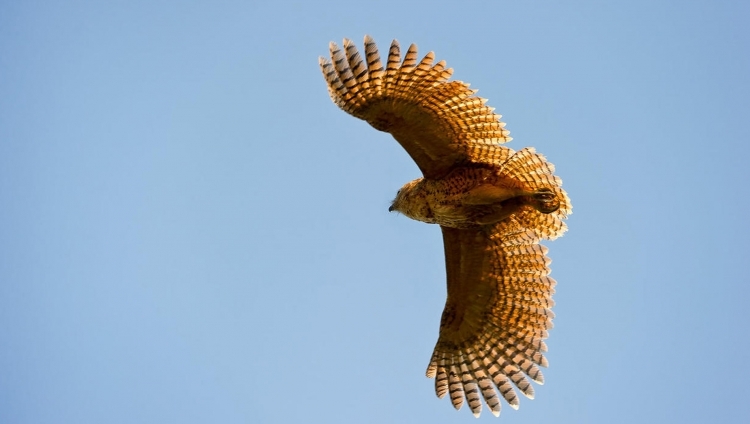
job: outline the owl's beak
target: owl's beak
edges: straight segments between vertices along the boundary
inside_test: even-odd
[[[394,207],[392,204],[388,209],[389,212],[393,212],[395,208]]]

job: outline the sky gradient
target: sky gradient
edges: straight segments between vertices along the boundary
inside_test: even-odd
[[[548,340],[550,365],[533,401],[522,398],[519,412],[504,405],[499,423],[693,423],[750,421],[748,346],[750,280],[745,272],[748,253],[748,118],[750,111],[750,3],[731,1],[552,2],[490,1],[464,2],[191,2],[0,2],[0,423],[291,423],[476,422],[468,410],[454,411],[447,399],[438,400],[424,372],[435,342],[446,291],[442,241],[439,229],[386,211],[398,187],[421,174],[402,148],[389,136],[338,110],[328,97],[317,61],[331,41],[372,35],[383,49],[396,37],[403,46],[417,42],[421,55],[431,50],[504,116],[516,150],[532,145],[554,163],[574,206],[567,235],[547,244],[557,285],[554,327]],[[497,420],[485,409],[480,421]]]

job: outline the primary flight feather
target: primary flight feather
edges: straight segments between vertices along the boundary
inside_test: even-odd
[[[321,57],[320,64],[332,100],[345,111],[392,135],[415,161],[424,175],[400,188],[390,208],[416,220],[441,225],[446,259],[447,299],[441,320],[439,337],[427,369],[427,376],[434,379],[437,397],[448,395],[457,410],[466,402],[474,415],[479,416],[483,399],[492,413],[499,416],[502,396],[513,409],[519,407],[515,388],[531,399],[535,395],[529,379],[543,385],[544,379],[539,368],[548,366],[545,358],[547,330],[552,328],[554,281],[549,275],[547,248],[539,244],[540,240],[557,238],[567,230],[564,221],[573,209],[552,164],[530,147],[516,152],[500,144],[511,140],[503,122],[466,83],[449,80],[452,70],[442,61],[435,63],[432,51],[418,61],[416,45],[412,44],[402,60],[399,43],[394,39],[384,63],[372,38],[365,36],[363,58],[350,40],[345,39],[341,50],[335,43],[330,43],[330,61]]]

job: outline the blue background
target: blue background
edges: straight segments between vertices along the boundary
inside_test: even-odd
[[[632,1],[302,2],[36,1],[0,3],[0,423],[289,423],[475,422],[467,409],[455,413],[447,400],[437,400],[425,375],[446,294],[440,230],[386,211],[397,189],[420,172],[392,137],[342,112],[330,102],[317,62],[330,41],[372,35],[383,50],[393,38],[433,51],[503,114],[514,139],[508,147],[534,146],[554,163],[575,206],[566,236],[548,244],[557,285],[555,326],[548,341],[550,367],[534,401],[522,399],[519,412],[503,407],[502,423],[749,422],[748,307],[748,114],[750,110],[750,3],[734,1]],[[485,408],[481,421],[496,420]]]

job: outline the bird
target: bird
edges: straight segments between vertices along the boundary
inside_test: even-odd
[[[501,144],[512,140],[500,116],[464,82],[450,79],[454,71],[443,61],[436,62],[433,51],[418,60],[417,46],[411,43],[402,60],[399,42],[393,39],[384,62],[372,37],[365,35],[363,57],[350,39],[344,39],[342,49],[334,41],[329,44],[330,58],[320,57],[319,62],[331,100],[344,111],[367,122],[375,129],[390,133],[413,159],[423,176],[407,183],[398,191],[388,210],[422,222],[439,225],[442,232],[446,266],[447,298],[440,322],[439,335],[426,372],[427,377],[434,378],[435,394],[442,399],[447,393],[456,411],[465,403],[476,418],[480,416],[483,400],[493,415],[500,416],[502,397],[513,409],[518,409],[519,401],[516,389],[532,400],[535,392],[530,380],[542,385],[545,381],[540,368],[548,367],[546,339],[554,316],[552,311],[555,280],[550,275],[548,249],[539,242],[558,238],[568,229],[564,221],[572,212],[572,205],[552,164],[530,147],[516,151]]]

